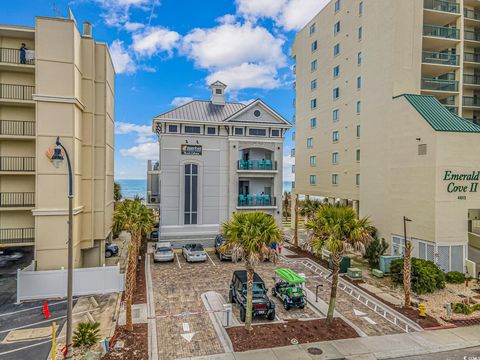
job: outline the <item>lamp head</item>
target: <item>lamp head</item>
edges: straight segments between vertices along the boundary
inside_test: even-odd
[[[62,153],[61,143],[60,142],[59,137],[57,137],[56,144],[53,155],[52,154],[51,160],[52,164],[57,168],[59,168],[64,159],[64,157]]]

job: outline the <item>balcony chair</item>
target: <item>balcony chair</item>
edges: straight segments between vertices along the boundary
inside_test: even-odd
[[[266,206],[270,206],[271,204],[271,199],[270,195],[266,194],[264,196],[264,205]]]
[[[272,165],[272,161],[270,160],[266,160],[265,163],[265,169],[268,170],[273,170]]]
[[[241,206],[245,206],[246,204],[246,200],[244,195],[242,194],[240,194],[239,197],[239,205]]]
[[[253,170],[253,162],[252,160],[248,160],[248,170]]]
[[[265,164],[263,160],[259,160],[258,159],[257,164],[259,170],[264,169]]]
[[[254,199],[252,195],[248,194],[247,197],[247,205],[249,206],[253,205],[253,203]]]

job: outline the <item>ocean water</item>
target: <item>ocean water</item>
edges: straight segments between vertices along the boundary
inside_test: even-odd
[[[131,199],[138,195],[143,198],[146,198],[146,179],[122,179],[120,180],[116,180],[120,185],[123,198]],[[292,182],[288,181],[283,181],[283,191],[291,191],[292,187]]]

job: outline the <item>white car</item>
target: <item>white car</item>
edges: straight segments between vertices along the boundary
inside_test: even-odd
[[[182,247],[182,253],[184,257],[187,262],[205,262],[207,259],[207,255],[202,245],[200,244],[187,244]]]
[[[174,260],[174,256],[175,256],[173,248],[170,242],[159,242],[155,245],[154,258],[154,262],[166,262],[168,261],[173,262]]]

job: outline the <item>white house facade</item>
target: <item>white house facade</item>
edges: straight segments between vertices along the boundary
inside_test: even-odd
[[[283,176],[283,142],[286,131],[291,127],[290,123],[262,101],[258,99],[248,104],[225,102],[224,95],[226,85],[217,81],[210,86],[212,93],[210,101],[195,100],[155,117],[153,121],[153,130],[159,137],[160,154],[159,159],[159,177],[160,239],[173,241],[188,240],[212,240],[219,231],[221,224],[230,218],[232,214],[238,211],[262,210],[275,217],[281,227]]]

